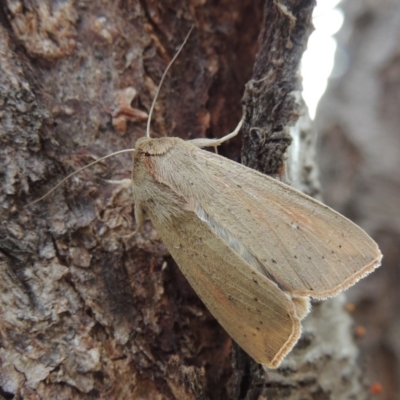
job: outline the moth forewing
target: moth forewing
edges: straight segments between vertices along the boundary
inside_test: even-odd
[[[295,307],[289,296],[279,289],[277,285],[253,269],[203,222],[197,216],[188,203],[179,214],[166,218],[158,217],[166,210],[159,210],[159,203],[154,203],[146,210],[166,246],[191,285],[213,315],[237,343],[258,362],[273,368],[277,367],[299,338],[301,328]],[[160,192],[166,190],[160,186]]]
[[[212,153],[204,151],[189,143],[179,140],[164,155],[153,160],[152,167],[158,181],[186,199],[195,199],[197,204],[197,215],[211,226],[216,234],[235,245],[238,252],[257,270],[276,283],[284,290],[296,296],[310,296],[320,298],[332,296],[347,288],[380,265],[381,254],[376,244],[363,230],[347,219],[325,205],[282,183],[258,172]],[[171,173],[172,170],[180,173]]]

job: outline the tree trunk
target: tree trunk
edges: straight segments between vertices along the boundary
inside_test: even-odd
[[[188,138],[223,136],[235,127],[241,116],[241,98],[247,81],[243,99],[247,114],[242,157],[239,136],[220,149],[222,154],[274,176],[284,176],[284,154],[293,137],[298,145],[290,148],[286,171],[295,186],[313,195],[319,194],[313,157],[315,137],[301,100],[298,67],[310,30],[314,0],[269,1],[203,2],[103,1],[89,2],[69,0],[62,2],[5,0],[0,6],[0,53],[1,179],[0,274],[1,289],[0,354],[0,394],[7,399],[259,399],[312,399],[364,398],[350,330],[350,321],[339,298],[319,304],[304,323],[304,336],[279,370],[267,372],[236,346],[204,307],[167,252],[149,220],[128,244],[121,239],[135,228],[131,203],[107,180],[130,177],[131,156],[122,155],[103,162],[69,180],[49,198],[33,206],[27,206],[71,172],[112,151],[133,147],[136,140],[144,135],[148,111],[162,73],[193,23],[196,27],[181,55],[173,66],[162,89],[153,118],[152,135]]]
[[[376,238],[384,257],[382,267],[349,291],[348,298],[355,306],[354,315],[359,344],[362,351],[362,362],[373,393],[384,389],[380,399],[391,400],[400,399],[400,335],[399,312],[400,302],[399,287],[400,231],[399,203],[400,195],[400,137],[399,133],[400,119],[400,59],[399,55],[400,25],[400,3],[395,0],[372,2],[366,0],[344,1],[345,24],[338,35],[337,66],[326,93],[318,109],[318,125],[321,138],[319,151],[324,197],[327,203],[354,220]]]

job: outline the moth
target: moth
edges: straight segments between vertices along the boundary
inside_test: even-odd
[[[380,265],[381,255],[377,245],[364,231],[349,220],[325,205],[281,182],[216,154],[203,150],[207,146],[216,147],[238,134],[244,119],[232,133],[220,139],[198,139],[187,141],[174,137],[150,138],[150,120],[158,91],[149,114],[147,136],[138,140],[133,151],[132,178],[118,182],[132,190],[137,227],[134,233],[138,232],[147,214],[184,275],[207,307],[231,337],[256,361],[270,368],[277,368],[301,335],[301,321],[310,311],[310,298],[323,299],[333,296],[348,288]],[[158,90],[170,65],[179,53],[180,49],[165,71]]]
[[[202,150],[202,146],[216,146],[225,140],[185,141],[178,138],[141,138],[136,143],[131,183],[137,224],[142,224],[144,212],[149,217],[179,267],[207,307],[232,338],[256,361],[269,367],[276,368],[300,337],[301,329],[300,321],[310,311],[309,298],[325,299],[338,294],[375,269],[380,263],[381,255],[375,242],[360,228],[327,206],[276,180],[218,155]]]

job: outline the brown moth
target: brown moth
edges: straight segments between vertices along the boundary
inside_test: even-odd
[[[376,243],[360,228],[327,206],[280,182],[237,163],[201,149],[205,146],[217,146],[226,139],[184,141],[178,138],[141,138],[136,143],[131,183],[138,229],[143,219],[144,213],[148,215],[177,264],[206,306],[235,341],[258,362],[273,368],[277,367],[299,338],[301,331],[300,321],[309,313],[309,297],[324,299],[342,292],[380,265],[381,255]]]
[[[348,288],[380,265],[381,254],[375,242],[360,228],[344,217],[325,205],[283,183],[216,154],[201,149],[208,146],[216,147],[239,133],[243,119],[234,132],[220,139],[201,139],[186,141],[174,137],[150,138],[149,129],[151,116],[158,90],[149,114],[147,137],[138,140],[133,153],[132,179],[120,181],[122,185],[131,188],[137,225],[136,233],[140,228],[146,215],[150,218],[167,248],[190,283],[207,307],[232,338],[256,361],[270,368],[277,368],[301,335],[301,321],[310,311],[310,298],[325,299],[335,295]],[[165,71],[160,86],[170,66],[179,53],[180,49]]]

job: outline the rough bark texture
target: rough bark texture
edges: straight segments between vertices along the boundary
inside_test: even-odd
[[[280,370],[267,373],[234,345],[198,299],[167,252],[149,221],[127,246],[120,238],[135,229],[131,206],[106,179],[129,177],[130,155],[116,157],[76,176],[47,200],[28,208],[26,204],[43,194],[68,173],[109,152],[130,147],[144,134],[146,115],[163,70],[193,23],[197,27],[168,77],[158,101],[152,127],[155,136],[178,136],[184,138],[223,136],[236,125],[241,115],[241,99],[245,84],[246,123],[244,129],[243,161],[267,173],[282,175],[283,157],[292,137],[297,144],[290,149],[287,169],[294,184],[314,195],[319,193],[313,156],[314,135],[299,94],[298,66],[309,32],[313,1],[252,1],[188,2],[124,1],[27,1],[7,0],[0,3],[0,66],[1,170],[0,283],[1,287],[0,354],[0,394],[7,399],[92,399],[258,399],[361,398],[355,348],[348,330],[350,321],[339,300],[321,303],[306,321],[302,340]],[[240,160],[240,136],[221,149],[221,153]],[[256,60],[260,30],[260,51]]]
[[[318,124],[321,138],[319,152],[324,199],[329,204],[354,220],[376,238],[384,256],[382,267],[368,278],[362,281],[348,292],[348,300],[356,305],[354,315],[356,323],[355,330],[362,353],[362,361],[372,392],[380,392],[380,384],[383,390],[379,398],[387,400],[400,399],[400,321],[399,316],[400,298],[399,294],[400,264],[400,178],[399,174],[400,166],[400,91],[400,3],[396,0],[373,2],[366,0],[350,0],[344,2],[345,23],[337,37],[339,46],[336,61],[337,66],[326,93],[318,109]]]

